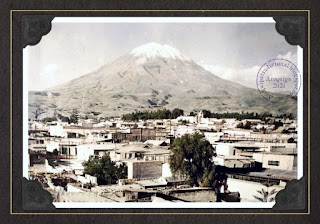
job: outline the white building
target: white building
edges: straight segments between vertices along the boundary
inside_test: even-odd
[[[264,151],[269,152],[273,149],[278,148],[286,148],[290,149],[298,147],[296,143],[287,143],[269,142],[261,142],[247,141],[243,141],[241,142],[236,142],[232,144],[233,146],[234,147],[239,149],[244,148],[242,149],[249,148],[259,148],[259,151]]]
[[[186,134],[194,134],[196,132],[194,127],[193,126],[185,125],[179,125],[177,128],[176,133],[175,133],[177,137],[180,137]]]
[[[253,168],[255,165],[255,160],[247,157],[239,156],[235,156],[231,155],[233,156],[218,156],[213,158],[214,164],[219,166],[223,166],[229,168]]]
[[[271,169],[288,170],[295,170],[297,166],[297,155],[295,154],[285,154],[274,152],[263,152],[259,153],[254,153],[253,155],[253,159],[258,162],[262,163],[262,167],[265,168]]]
[[[77,159],[80,160],[88,160],[90,156],[94,156],[92,155],[98,156],[102,156],[106,153],[110,153],[109,154],[112,160],[115,160],[115,145],[111,143],[107,144],[83,144],[78,146],[77,149]]]
[[[45,144],[46,144],[46,149],[48,152],[52,152],[56,149],[57,150],[59,150],[59,141],[47,140]]]
[[[126,162],[128,169],[128,179],[136,179],[153,178],[157,178],[162,177],[162,164],[164,164],[160,161],[137,161],[134,160]]]
[[[212,144],[216,142],[217,141],[219,141],[221,136],[223,136],[223,133],[221,132],[204,132],[204,135],[206,139],[207,140]]]
[[[66,135],[66,131],[65,133],[63,126],[59,124],[55,125],[53,125],[49,126],[49,130],[50,136],[63,137],[67,136]]]
[[[230,144],[228,143],[216,143],[215,145],[214,143],[215,150],[217,155],[228,156],[236,155],[235,154],[236,149]]]

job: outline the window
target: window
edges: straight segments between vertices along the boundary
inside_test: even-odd
[[[68,148],[64,147],[62,149],[62,154],[68,154]]]
[[[268,165],[275,166],[279,166],[280,161],[279,163],[279,161],[275,161],[269,160],[268,163]]]
[[[68,138],[76,138],[76,133],[70,133],[69,131],[68,136]]]

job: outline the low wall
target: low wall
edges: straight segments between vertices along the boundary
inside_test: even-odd
[[[169,195],[175,198],[177,198],[185,201],[194,202],[212,202],[216,201],[216,195],[214,191],[210,189],[193,189],[191,190],[177,190],[169,192],[168,196]]]
[[[138,162],[140,161],[135,161],[133,162],[129,162],[127,163],[128,169],[128,179],[151,178],[158,178],[162,176],[162,162],[158,161],[144,161]]]

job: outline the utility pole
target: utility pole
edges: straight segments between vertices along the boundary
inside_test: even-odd
[[[142,128],[140,128],[140,142],[142,142]]]

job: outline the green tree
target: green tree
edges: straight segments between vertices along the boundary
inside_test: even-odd
[[[122,119],[126,121],[136,121],[140,120],[157,119],[169,119],[176,118],[179,116],[184,114],[183,110],[176,108],[172,111],[168,110],[169,109],[165,109],[154,111],[139,111],[133,112],[130,114],[124,114],[122,115]]]
[[[77,124],[78,122],[79,114],[78,116],[78,111],[75,109],[73,109],[73,110],[70,117],[69,122],[70,123],[72,123]]]
[[[171,114],[172,117],[170,118],[175,119],[180,116],[184,115],[184,111],[180,109],[176,108],[172,111],[172,116]]]
[[[173,174],[182,176],[189,179],[191,185],[207,187],[212,187],[214,182],[215,168],[212,159],[214,153],[213,149],[211,145],[208,141],[204,139],[202,135],[196,133],[192,135],[184,135],[180,138],[176,138],[172,146],[172,150],[173,154],[170,158],[170,167],[173,173]]]
[[[47,118],[43,118],[42,121],[44,123],[55,121],[58,120],[54,117],[45,117]]]
[[[242,128],[243,130],[244,126],[242,122],[241,122],[237,124],[236,128]]]
[[[247,121],[244,126],[244,129],[251,129],[252,125],[251,122]]]
[[[202,110],[203,116],[205,118],[210,118],[212,115],[211,111],[209,110]]]
[[[88,174],[92,176],[94,176],[98,178],[98,183],[101,184],[113,184],[117,183],[118,180],[121,179],[127,178],[127,169],[125,165],[123,165],[117,166],[111,159],[109,155],[106,154],[100,158],[93,156],[90,157],[88,161],[84,161],[82,164],[84,167],[84,174]]]

